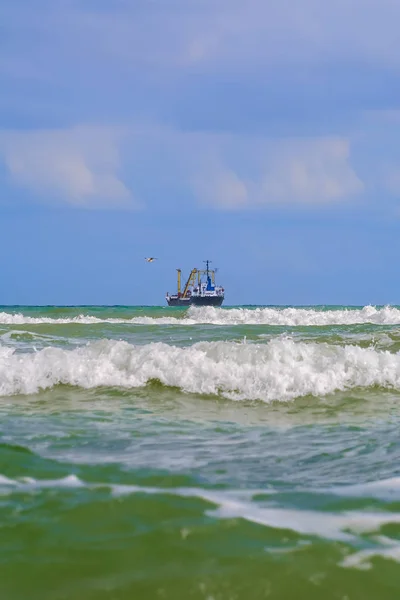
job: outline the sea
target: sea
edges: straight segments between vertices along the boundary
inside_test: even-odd
[[[400,306],[321,306],[293,307],[261,306],[181,308],[130,306],[32,307],[4,307],[0,307],[0,598],[6,600],[250,600],[265,599],[338,600],[395,599],[400,597]]]

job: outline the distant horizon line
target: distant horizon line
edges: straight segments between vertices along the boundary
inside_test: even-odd
[[[167,305],[153,304],[0,304],[0,308],[164,308],[170,310],[186,310],[190,307],[171,307]],[[218,308],[236,308],[240,307],[271,308],[289,307],[298,308],[321,307],[343,307],[362,308],[370,306],[373,307],[398,307],[400,304],[385,303],[383,304],[376,303],[356,304],[321,303],[315,304],[246,304],[226,304]],[[209,307],[201,307],[204,308],[211,308]]]

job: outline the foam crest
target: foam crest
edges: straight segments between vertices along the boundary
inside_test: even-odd
[[[190,307],[187,315],[198,323],[208,323],[218,325],[261,325],[284,326],[321,326],[363,324],[400,324],[400,309],[388,306],[381,308],[377,308],[373,306],[366,306],[360,309],[348,309],[326,310],[311,308],[260,308],[248,309],[244,308],[224,309],[209,307]]]
[[[107,321],[88,315],[81,315],[71,318],[62,318],[40,317],[32,317],[24,315],[21,313],[14,313],[0,312],[0,324],[9,325],[43,324],[93,324],[106,322]]]
[[[211,513],[220,518],[241,518],[257,524],[284,530],[291,530],[300,534],[323,537],[340,541],[350,541],[355,540],[355,536],[378,531],[383,526],[390,523],[400,523],[400,513],[388,513],[353,511],[349,511],[341,513],[332,513],[282,508],[272,508],[260,507],[254,504],[231,500],[225,500]]]
[[[362,570],[369,570],[372,566],[372,559],[377,558],[389,559],[396,562],[400,562],[400,543],[395,540],[388,538],[385,536],[376,536],[375,541],[380,545],[371,549],[364,549],[349,555],[340,563],[340,566],[347,568],[356,568]]]
[[[376,498],[381,500],[394,501],[398,501],[400,498],[400,476],[387,479],[362,483],[346,486],[338,486],[328,490],[331,493],[336,494],[342,497],[363,497]]]
[[[43,324],[56,325],[86,325],[109,324],[123,324],[146,325],[193,325],[210,322],[195,318],[159,317],[148,317],[116,318],[100,318],[90,315],[81,314],[74,317],[33,317],[25,315],[21,313],[14,313],[0,312],[0,325],[39,325]]]
[[[160,317],[102,318],[83,314],[73,317],[33,317],[17,313],[0,312],[0,323],[5,325],[48,324],[60,325],[65,324],[92,325],[104,323],[117,324],[156,325],[175,325],[190,326],[202,324],[210,324],[224,326],[247,325],[295,326],[319,326],[342,325],[369,324],[385,325],[400,324],[400,312],[398,308],[388,306],[381,308],[367,306],[360,309],[348,309],[326,310],[311,308],[256,308],[252,309],[240,308],[190,307],[183,316],[177,317],[168,316]]]
[[[39,325],[43,324],[56,325],[86,325],[109,324],[124,324],[147,325],[195,325],[203,321],[192,318],[160,317],[148,317],[116,318],[112,317],[108,318],[101,318],[90,315],[81,314],[74,317],[33,317],[25,315],[21,313],[14,313],[0,312],[0,325]]]
[[[144,386],[153,380],[157,380],[166,386],[179,388],[185,392],[209,395],[218,395],[235,400],[287,401],[305,395],[324,396],[331,393],[359,387],[364,388],[375,386],[400,390],[400,355],[368,348],[297,342],[290,339],[278,338],[270,341],[266,344],[251,344],[231,342],[202,342],[183,348],[160,343],[152,343],[142,346],[135,346],[123,341],[101,340],[70,350],[50,346],[34,353],[16,353],[13,348],[0,346],[0,394],[6,396],[17,394],[30,394],[61,384],[77,386],[84,388],[109,387],[135,388]]]

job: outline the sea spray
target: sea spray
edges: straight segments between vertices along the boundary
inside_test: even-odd
[[[155,379],[166,386],[179,388],[184,392],[221,396],[235,400],[288,401],[305,395],[324,396],[339,390],[376,386],[400,390],[400,355],[352,345],[342,346],[319,343],[296,342],[289,338],[276,338],[265,344],[247,344],[232,342],[202,342],[183,348],[161,343],[153,343],[137,346],[121,341],[102,340],[71,350],[49,347],[34,353],[17,353],[10,347],[0,347],[0,394],[4,396],[16,394],[29,394],[61,384],[76,386],[88,389],[102,386],[128,388],[142,387]]]

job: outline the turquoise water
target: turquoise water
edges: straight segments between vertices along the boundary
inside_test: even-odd
[[[400,594],[400,309],[396,307],[252,307],[180,309],[153,307],[0,307],[0,498],[1,532],[0,591],[2,599],[174,599],[230,600],[268,598],[340,599],[395,598]]]

